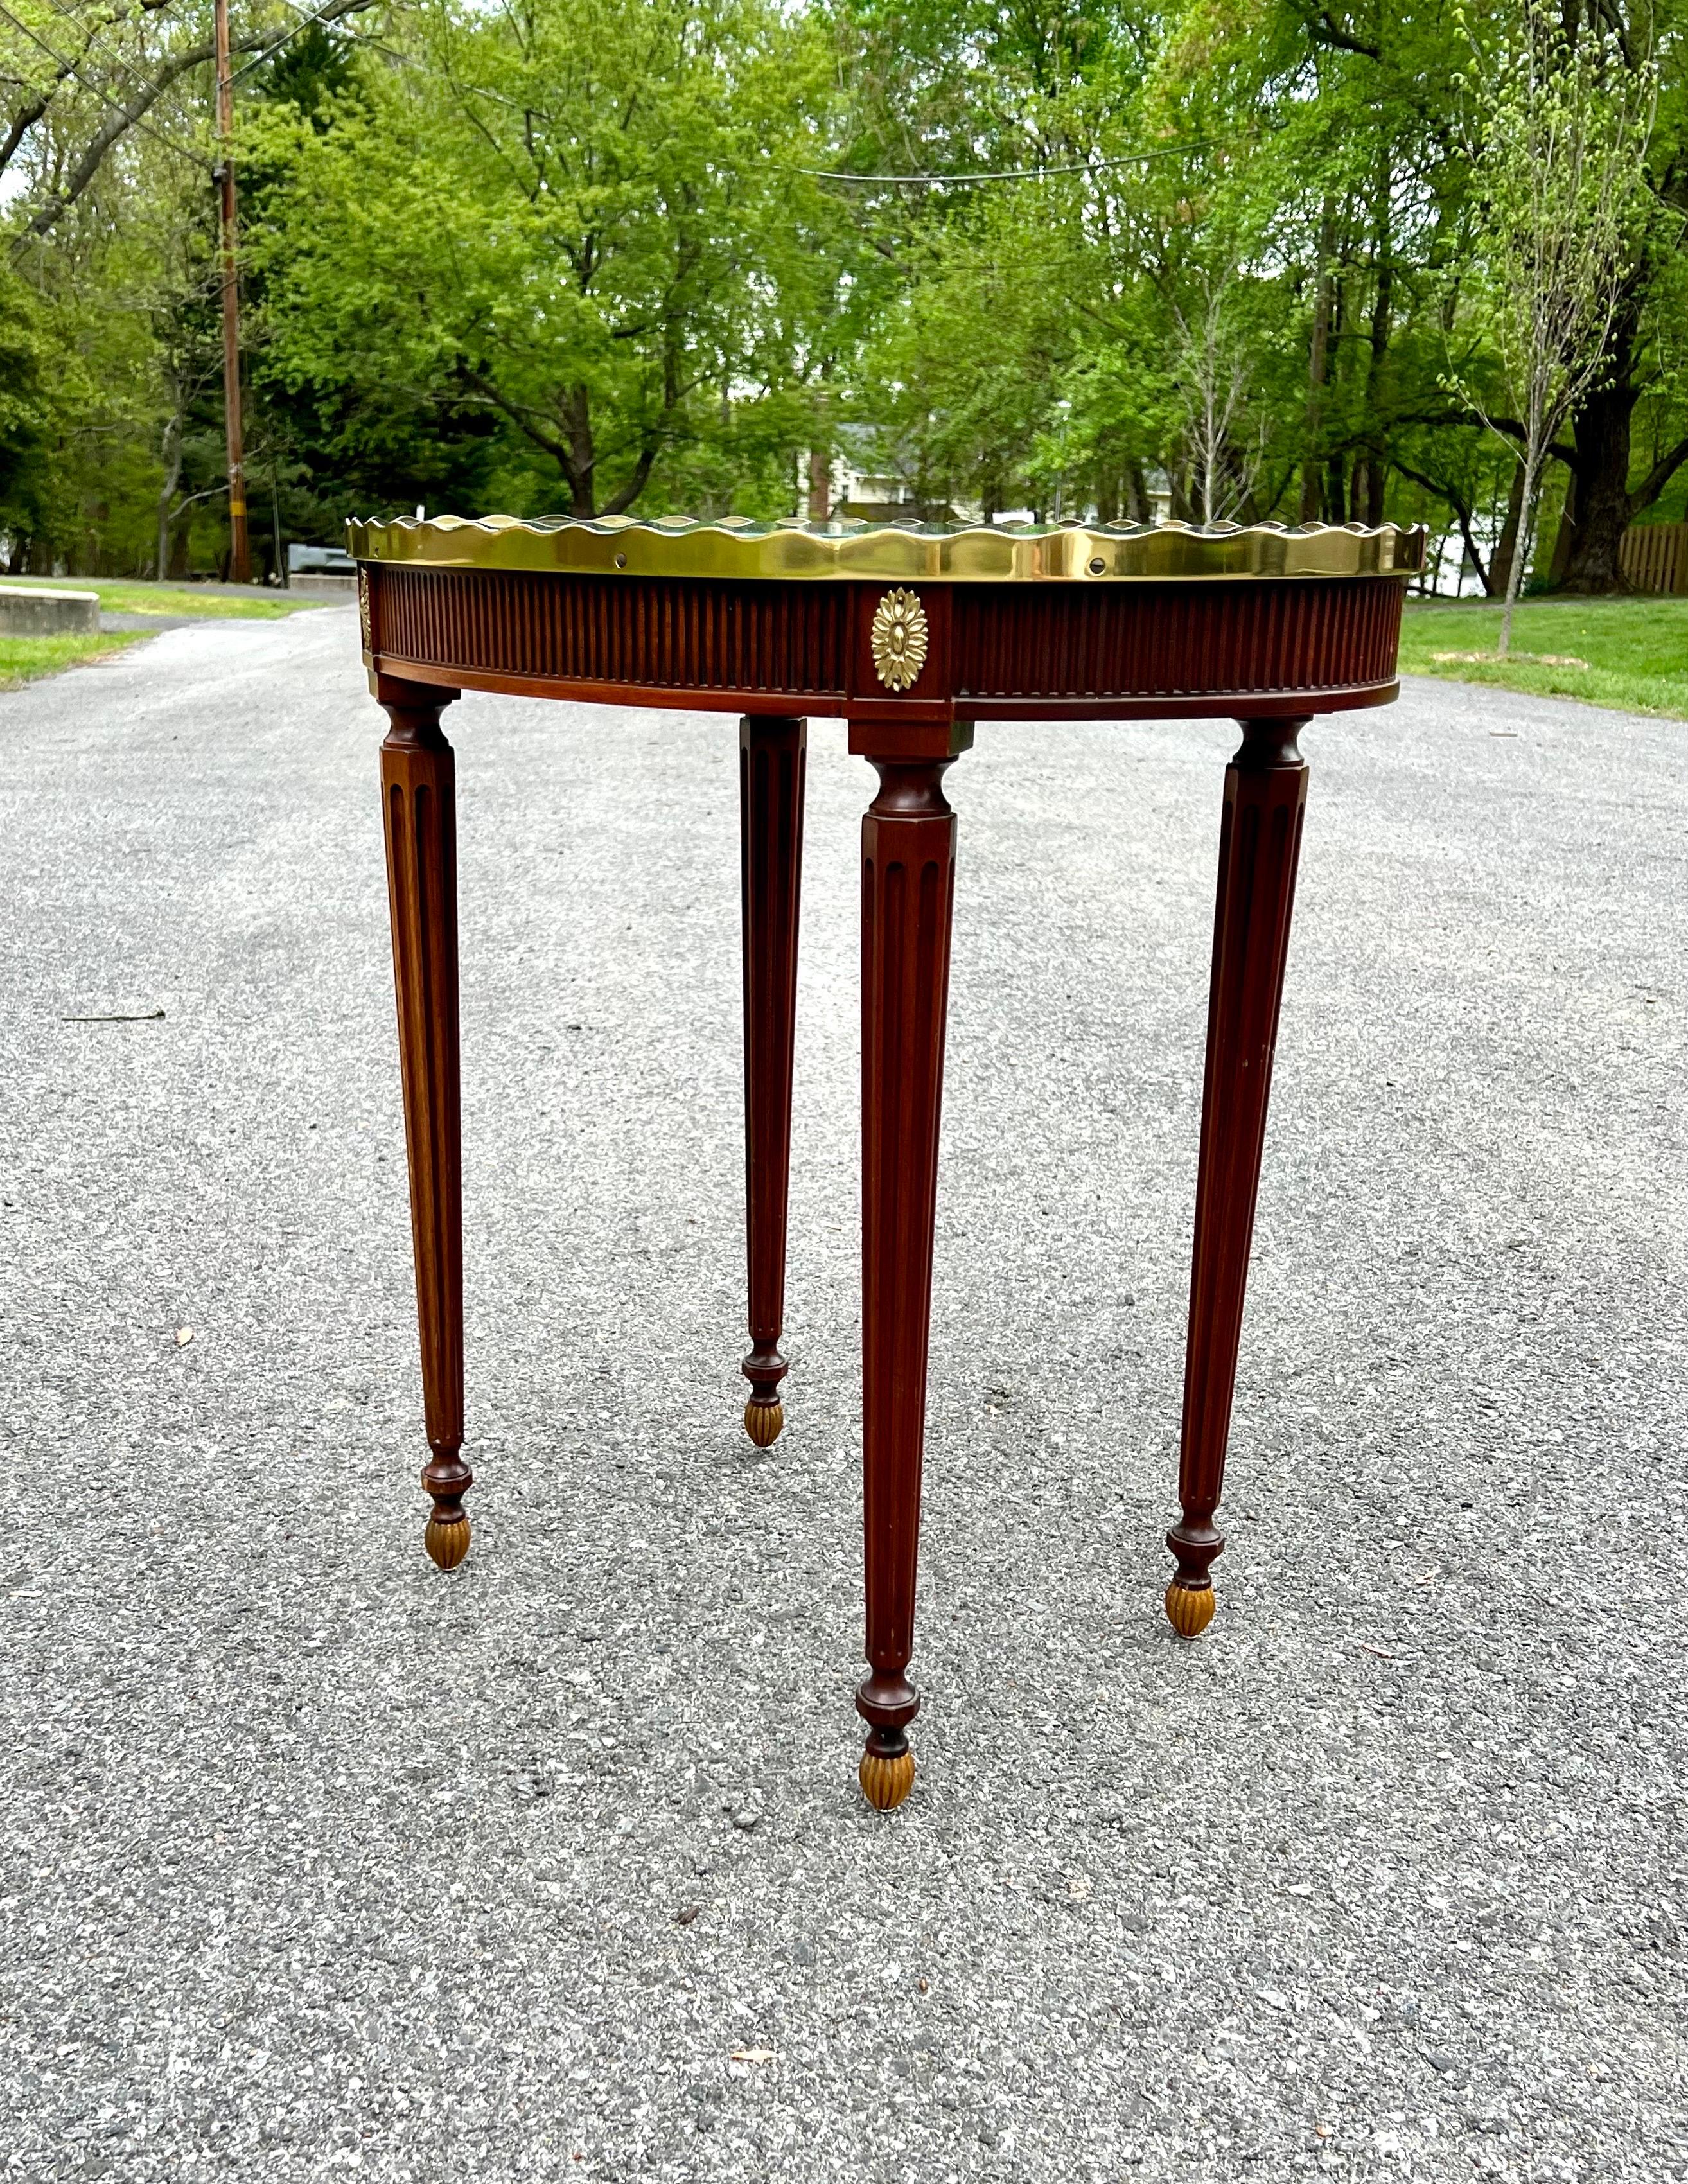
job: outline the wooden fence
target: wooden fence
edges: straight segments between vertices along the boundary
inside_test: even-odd
[[[1620,566],[1624,577],[1638,591],[1651,593],[1688,594],[1688,523],[1632,526],[1625,531],[1620,543]]]

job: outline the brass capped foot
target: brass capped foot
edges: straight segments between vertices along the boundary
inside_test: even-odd
[[[1205,1630],[1212,1619],[1216,1606],[1215,1595],[1211,1583],[1192,1587],[1176,1576],[1165,1591],[1165,1613],[1176,1632],[1184,1639],[1195,1639]]]
[[[784,1423],[783,1406],[780,1401],[765,1402],[753,1397],[745,1406],[744,1418],[745,1429],[751,1440],[759,1447],[766,1448],[779,1436]]]
[[[909,1795],[914,1780],[915,1763],[911,1750],[906,1747],[893,1756],[880,1752],[870,1746],[863,1753],[859,1767],[859,1781],[865,1798],[877,1811],[890,1811],[900,1804]]]
[[[448,1521],[432,1517],[426,1526],[425,1543],[428,1555],[440,1569],[448,1571],[459,1566],[465,1557],[471,1543],[471,1524],[465,1513]]]

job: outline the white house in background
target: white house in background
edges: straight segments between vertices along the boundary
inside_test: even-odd
[[[798,506],[811,521],[825,513],[885,521],[918,520],[919,504],[912,482],[900,474],[885,469],[877,455],[875,434],[872,427],[847,424],[838,427],[838,445],[830,465],[828,496],[824,511],[816,507],[811,488],[811,458],[801,458],[798,475]],[[1171,513],[1171,489],[1164,471],[1151,469],[1146,477],[1152,521],[1165,521]],[[973,499],[954,503],[954,515],[963,523],[983,521],[983,505]],[[994,519],[998,524],[1033,521],[1031,508],[996,510]],[[1065,513],[1072,520],[1094,521],[1097,516],[1094,503]]]
[[[847,423],[838,427],[838,443],[829,467],[827,506],[817,509],[812,488],[811,458],[801,458],[799,473],[799,504],[811,521],[833,512],[881,521],[913,520],[919,512],[913,487],[905,478],[876,465],[874,432],[871,427]]]

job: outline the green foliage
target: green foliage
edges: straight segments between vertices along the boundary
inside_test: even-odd
[[[1504,660],[1492,656],[1502,610],[1496,604],[1469,603],[1457,606],[1409,606],[1403,619],[1400,659],[1403,672],[1468,681],[1634,710],[1688,718],[1688,599],[1652,598],[1619,600],[1525,600],[1514,610],[1515,649]]]
[[[0,690],[16,688],[27,682],[62,671],[65,668],[88,663],[114,654],[136,643],[143,632],[109,632],[28,638],[0,637]]]
[[[42,521],[44,497],[49,488],[48,456],[55,438],[55,404],[50,369],[45,368],[44,345],[35,299],[25,285],[7,269],[0,268],[0,526],[36,529]]]
[[[821,47],[811,31],[752,0],[534,0],[524,10],[487,14],[436,3],[403,14],[404,50],[364,56],[354,98],[339,98],[329,128],[297,108],[273,109],[253,139],[282,179],[270,192],[253,257],[266,281],[272,366],[294,387],[357,391],[357,410],[386,424],[394,393],[448,414],[479,414],[501,428],[493,476],[511,505],[610,514],[700,488],[719,505],[787,502],[791,414],[757,415],[789,387],[804,320],[814,315],[833,209],[793,172],[788,154],[803,128],[805,85],[820,83]]]
[[[286,0],[236,0],[247,467],[253,536],[333,539],[346,515],[395,508],[776,514],[799,506],[805,480],[844,457],[896,478],[920,512],[1427,522],[1497,591],[1529,559],[1532,497],[1517,490],[1532,415],[1509,317],[1498,115],[1510,112],[1518,0],[331,0],[307,21]],[[0,559],[14,568],[213,573],[226,550],[206,0],[19,0],[0,22],[0,174],[12,248],[0,298]],[[1657,80],[1657,121],[1625,170],[1646,231],[1590,342],[1596,369],[1541,430],[1541,505],[1554,520],[1576,471],[1558,566],[1582,582],[1609,582],[1621,527],[1688,488],[1688,0],[1574,0],[1552,14],[1572,68],[1600,68],[1613,97]],[[1561,212],[1579,188],[1557,152],[1503,170]]]
[[[1521,476],[1517,521],[1523,549],[1513,556],[1497,649],[1504,656],[1548,449],[1584,393],[1602,376],[1607,343],[1657,214],[1644,164],[1654,119],[1657,85],[1651,61],[1635,68],[1610,30],[1573,38],[1546,0],[1526,0],[1487,40],[1461,19],[1473,47],[1474,64],[1462,78],[1472,146],[1469,234],[1485,326],[1511,412],[1505,431],[1516,435]],[[1480,411],[1483,394],[1455,376],[1451,382]]]

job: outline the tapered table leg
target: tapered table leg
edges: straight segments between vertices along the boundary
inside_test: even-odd
[[[745,1430],[758,1446],[771,1446],[785,1423],[781,1384],[788,1368],[778,1349],[782,1329],[786,1255],[799,894],[807,723],[801,719],[746,717],[741,722],[740,756],[749,1325],[752,1346],[741,1368],[752,1389],[744,1412]]]
[[[376,694],[392,723],[380,755],[426,1435],[432,1455],[421,1476],[433,1504],[426,1534],[427,1552],[443,1570],[455,1568],[467,1553],[471,1528],[462,1502],[473,1475],[463,1458],[464,1392],[458,955],[454,753],[440,729],[440,713],[458,693],[380,677]]]
[[[971,727],[916,731],[853,722],[850,748],[875,764],[881,787],[864,820],[862,843],[862,961],[864,1499],[868,1676],[857,1691],[856,1707],[870,1727],[859,1775],[867,1801],[883,1811],[901,1802],[912,1786],[915,1763],[905,1732],[920,1701],[906,1674],[912,1647],[939,1128],[957,827],[941,787],[944,768],[972,740]]]
[[[1165,1597],[1167,1616],[1180,1635],[1192,1639],[1206,1629],[1215,1610],[1210,1569],[1224,1543],[1213,1521],[1221,1499],[1251,1240],[1306,791],[1307,769],[1295,740],[1303,718],[1243,722],[1243,741],[1227,770],[1222,822],[1183,1415],[1179,1490],[1182,1518],[1167,1537],[1178,1566]]]

